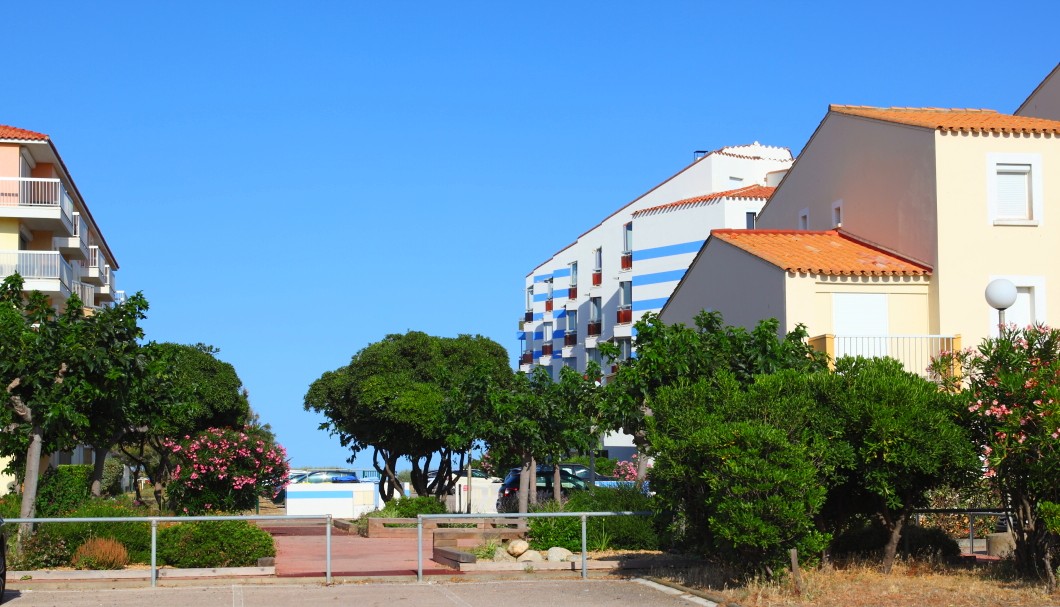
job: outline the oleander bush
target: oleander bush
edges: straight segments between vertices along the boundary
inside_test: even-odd
[[[75,550],[71,563],[76,569],[99,570],[108,570],[123,569],[129,562],[129,554],[121,542],[110,538],[93,537],[89,539]]]

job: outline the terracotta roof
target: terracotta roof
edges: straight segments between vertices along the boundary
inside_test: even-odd
[[[747,199],[768,199],[777,188],[768,186],[752,185],[741,188],[688,198],[634,212],[633,218],[654,211],[719,200],[724,198]]]
[[[5,125],[0,125],[0,139],[29,140],[47,141],[50,138],[45,134]]]
[[[864,117],[895,123],[953,132],[1028,133],[1039,133],[1060,134],[1060,121],[1004,114],[987,109],[906,108],[902,107],[881,108],[864,106],[830,105],[830,111],[838,113]]]
[[[863,275],[867,276],[910,275],[931,275],[931,268],[858,240],[837,230],[823,231],[776,230],[746,230],[716,229],[711,232],[711,237],[728,243],[787,271],[802,273],[826,275]]]

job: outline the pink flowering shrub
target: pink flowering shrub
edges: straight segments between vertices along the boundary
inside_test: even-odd
[[[166,486],[171,508],[179,514],[195,515],[222,512],[239,512],[254,508],[258,497],[271,497],[277,489],[286,483],[289,471],[284,448],[251,429],[232,429],[212,428],[194,436],[186,436],[181,440],[170,440],[165,443],[177,462],[172,481]]]
[[[638,458],[638,454],[633,454],[630,460],[621,460],[616,463],[614,470],[614,476],[621,480],[630,481],[637,481]]]
[[[1014,511],[1017,566],[1027,574],[1052,560],[1055,540],[1041,519],[1042,509],[1060,501],[1060,395],[1060,330],[1042,326],[1021,328],[1005,327],[999,338],[985,340],[978,350],[942,353],[929,368],[947,389],[963,392],[967,402],[966,422],[980,450],[984,473]]]

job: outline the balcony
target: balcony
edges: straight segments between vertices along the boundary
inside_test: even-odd
[[[600,286],[602,283],[602,270],[594,270],[592,273],[592,281],[591,279],[592,286]]]
[[[79,281],[74,281],[72,285],[71,292],[76,293],[86,307],[94,307],[96,299],[96,287],[93,285]]]
[[[548,312],[552,312],[553,310],[553,299],[550,298],[545,301],[545,311]]]
[[[630,324],[632,321],[632,311],[631,306],[628,305],[619,307],[616,313],[616,324]]]
[[[72,260],[84,261],[89,257],[88,230],[87,223],[82,219],[80,213],[74,212],[72,215],[72,224],[73,228],[70,236],[53,236],[53,248]]]
[[[0,217],[19,219],[32,230],[45,230],[72,235],[74,206],[72,199],[59,179],[19,177],[0,177]]]
[[[602,325],[602,321],[589,321],[587,329],[587,335],[594,337],[601,335]]]
[[[531,308],[530,310],[526,310],[524,316],[523,321],[526,322],[532,322],[533,320],[533,312]]]
[[[520,360],[520,365],[527,365],[532,364],[533,360],[533,352],[529,351],[521,353]]]
[[[96,291],[95,305],[101,306],[107,303],[112,303],[114,300],[114,278],[113,273],[109,264],[105,264],[101,272],[101,277],[102,283]]]
[[[51,296],[69,297],[73,281],[73,269],[58,251],[0,251],[0,277],[4,277],[17,273],[24,279],[24,290],[29,291],[36,290]]]
[[[104,266],[105,264],[103,256],[100,251],[98,246],[89,246],[89,252],[88,259],[82,266],[82,278],[84,281],[97,286],[102,286],[104,279]]]
[[[568,289],[568,299],[576,299],[577,297],[577,286],[575,285],[571,285]]]
[[[620,261],[620,266],[621,270],[631,270],[633,264],[632,251],[628,251],[622,253]]]
[[[571,347],[577,344],[577,332],[567,332],[564,336],[564,347]]]
[[[552,356],[553,352],[553,343],[546,343],[542,345],[542,356]]]
[[[836,359],[845,356],[860,356],[868,358],[881,357],[889,357],[900,361],[906,370],[924,377],[928,375],[927,368],[933,358],[942,352],[959,350],[961,346],[961,335],[946,336],[942,335],[857,336],[841,336],[826,334],[810,338],[809,345],[817,351],[826,353],[829,358],[829,365],[833,366]]]

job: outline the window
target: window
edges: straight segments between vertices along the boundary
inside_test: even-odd
[[[577,310],[568,310],[567,315],[566,332],[571,333],[577,333]]]
[[[569,264],[570,273],[570,277],[569,282],[571,288],[576,288],[578,283],[578,262],[573,262]]]
[[[533,287],[531,286],[526,288],[526,310],[532,310],[533,306]]]
[[[590,322],[599,322],[601,319],[602,308],[601,307],[601,297],[591,297],[590,300]]]
[[[1030,165],[1018,164],[998,164],[996,180],[997,188],[997,219],[1003,220],[1008,219],[1024,220],[1033,219],[1030,178],[1031,170]]]
[[[543,341],[547,343],[552,342],[553,338],[553,323],[549,322],[545,322],[542,326]]]
[[[598,272],[602,270],[602,248],[598,248],[594,250],[594,271]]]
[[[757,213],[753,212],[747,212],[745,215],[745,225],[746,229],[754,229],[757,217]]]
[[[619,349],[618,363],[627,361],[631,358],[632,350],[632,343],[630,339],[619,339],[616,343]]]
[[[838,201],[832,204],[832,228],[840,228],[842,225],[842,201]]]
[[[1039,154],[988,154],[988,209],[989,221],[994,225],[1013,225],[1036,226],[1043,220],[1043,202],[1041,158]]]
[[[623,255],[627,254],[632,252],[633,222],[628,222],[630,223],[625,224],[623,232]]]
[[[804,209],[799,213],[798,222],[798,230],[809,230],[809,225],[808,216],[809,214],[808,209]]]
[[[1016,287],[1016,299],[1012,306],[1005,310],[1004,319],[1006,325],[1014,325],[1020,329],[1038,323],[1048,323],[1046,301],[1046,287],[1045,278],[1041,276],[1025,275],[1006,275],[1004,276],[990,276],[989,281],[998,278],[1004,278],[1012,282]],[[988,318],[991,336],[996,336],[999,319],[999,313],[990,307]]]

